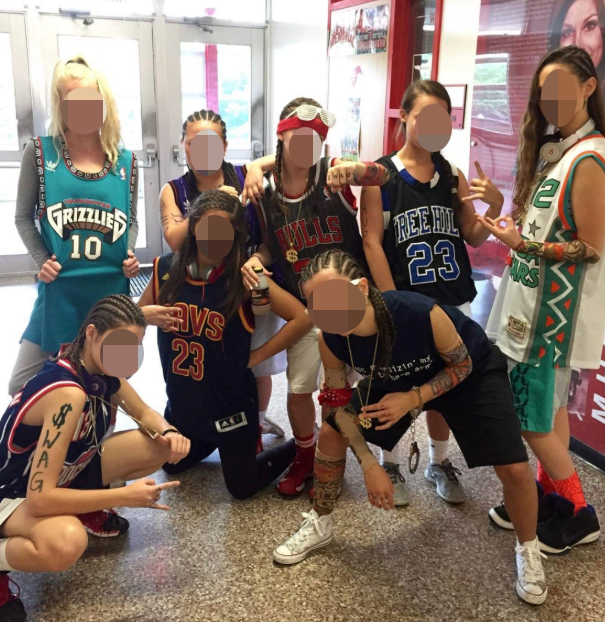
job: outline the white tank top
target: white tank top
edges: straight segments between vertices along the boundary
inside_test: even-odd
[[[516,361],[537,365],[549,350],[554,350],[554,365],[560,367],[574,366],[590,369],[599,368],[605,331],[605,257],[594,264],[562,261],[558,262],[533,255],[521,254],[511,251],[488,323],[487,331],[504,353]],[[546,166],[541,172],[531,196],[522,232],[523,239],[541,242],[565,242],[573,240],[577,235],[571,200],[571,190],[577,163],[588,157],[594,158],[605,171],[605,138],[598,131],[593,131],[570,148],[558,162]]]

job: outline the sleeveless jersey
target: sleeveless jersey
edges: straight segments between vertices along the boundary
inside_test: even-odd
[[[381,293],[395,323],[396,336],[389,367],[389,378],[383,369],[376,369],[373,376],[372,387],[388,392],[406,392],[431,380],[440,371],[445,368],[445,364],[435,346],[429,312],[438,304],[436,300],[414,292],[392,290]],[[481,327],[454,306],[439,305],[452,321],[465,344],[474,364],[478,362],[491,352],[492,347]],[[355,370],[365,378],[369,378],[374,354],[376,335],[364,337],[351,334],[349,338]],[[346,337],[339,335],[322,332],[327,347],[341,360],[352,366]]]
[[[488,323],[488,332],[497,335],[497,344],[506,355],[519,362],[538,365],[546,354],[554,350],[554,360],[550,362],[557,367],[575,366],[590,369],[599,368],[605,331],[605,308],[603,304],[603,295],[605,291],[605,259],[596,263],[555,261],[532,255],[511,251]],[[521,234],[524,239],[541,242],[568,242],[578,236],[571,201],[571,191],[577,164],[586,158],[594,158],[605,171],[605,137],[594,131],[569,149],[558,162],[547,166],[541,171],[530,200]]]
[[[41,346],[44,351],[56,352],[61,343],[71,342],[92,306],[103,297],[112,294],[129,294],[129,283],[122,271],[122,264],[127,257],[131,207],[137,170],[136,158],[132,152],[124,150],[120,154],[115,172],[107,160],[101,172],[93,174],[83,173],[74,167],[64,142],[60,153],[56,151],[52,137],[35,137],[34,141],[39,181],[39,193],[37,215],[43,240],[50,253],[55,255],[62,268],[56,280],[51,283],[39,282],[38,294],[30,320],[23,337]]]
[[[188,277],[174,306],[180,309],[179,317],[184,321],[178,333],[158,328],[158,344],[168,400],[164,417],[188,437],[217,442],[226,436],[258,435],[258,402],[255,378],[248,366],[254,321],[249,304],[242,306],[238,314],[226,322],[223,309],[228,290],[224,275],[213,282],[194,280]],[[158,304],[160,290],[168,279],[173,253],[155,259],[153,270],[153,292],[154,304]],[[227,433],[218,433],[215,422],[235,415],[243,411],[249,424]]]
[[[439,162],[435,162],[435,174],[430,182],[422,183],[415,179],[404,167],[396,152],[379,158],[376,162],[386,167],[390,174],[390,180],[381,190],[384,218],[384,237],[383,246],[397,290],[415,291],[434,298],[445,304],[459,306],[474,299],[476,294],[468,252],[461,234],[457,216],[452,206],[452,194],[458,190],[450,188]],[[457,184],[458,174],[455,166],[451,165],[453,175]]]
[[[22,498],[26,496],[29,477],[31,472],[36,473],[39,468],[33,462],[35,451],[40,438],[42,426],[23,425],[22,421],[29,409],[42,397],[52,391],[65,387],[78,387],[86,394],[85,383],[77,374],[70,362],[63,360],[46,362],[40,372],[31,378],[15,396],[0,420],[0,498]],[[103,403],[102,399],[109,403],[112,396],[107,394],[102,398],[87,396],[80,418],[66,454],[64,465],[59,477],[58,486],[67,488],[88,465],[105,437],[109,434],[115,422],[112,418],[110,409]],[[50,436],[48,441],[51,445],[55,436]],[[35,477],[30,485],[35,488]]]
[[[349,187],[342,192],[332,193],[326,184],[326,175],[332,159],[324,156],[317,164],[314,186],[301,197],[295,198],[281,197],[287,209],[287,217],[280,208],[273,205],[273,196],[277,192],[273,173],[267,173],[265,177],[265,193],[260,202],[261,211],[274,262],[272,269],[276,282],[306,305],[301,289],[300,273],[313,257],[333,248],[338,248],[352,255],[366,273],[369,274],[357,221],[357,210],[354,197]],[[290,241],[298,254],[298,260],[293,263],[286,261],[285,254],[290,248]]]
[[[198,197],[200,193],[195,182],[195,178],[191,171],[187,171],[184,175],[168,182],[173,192],[175,202],[184,217],[186,217],[191,206],[194,200]],[[244,208],[248,225],[249,236],[247,242],[247,253],[248,257],[254,253],[262,241],[262,237],[260,227],[253,204],[250,201]],[[235,166],[228,163],[224,163],[228,166],[232,166],[237,174],[241,187],[243,188],[247,172],[246,166]]]

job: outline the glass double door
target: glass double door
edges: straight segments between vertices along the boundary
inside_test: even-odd
[[[37,30],[26,29],[24,14],[0,13],[0,57],[8,61],[0,64],[0,276],[38,271],[18,236],[14,223],[15,205],[22,149],[32,135],[47,135],[49,116],[48,95],[53,68],[57,60],[81,54],[105,74],[117,102],[124,146],[136,153],[140,166],[138,208],[139,231],[136,254],[143,264],[169,249],[163,244],[158,209],[160,187],[169,180],[183,174],[185,163],[180,141],[183,122],[192,112],[209,108],[220,113],[228,128],[228,148],[226,159],[235,163],[242,163],[263,155],[264,112],[264,32],[263,28],[212,27],[166,22],[161,18],[153,21],[85,18],[56,15],[38,15]]]

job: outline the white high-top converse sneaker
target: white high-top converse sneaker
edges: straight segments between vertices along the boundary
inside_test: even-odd
[[[333,539],[331,515],[320,516],[313,510],[309,513],[303,513],[304,520],[299,530],[284,543],[275,549],[273,553],[273,559],[280,564],[294,564],[303,560],[311,551],[328,545]]]
[[[537,538],[532,542],[528,542],[523,545],[518,543],[515,550],[516,554],[517,573],[516,590],[519,597],[525,601],[532,604],[542,604],[546,599],[548,590],[544,571],[542,565],[542,557],[547,558],[540,550],[538,539]]]

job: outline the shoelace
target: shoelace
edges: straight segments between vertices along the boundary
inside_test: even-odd
[[[459,484],[459,479],[458,481],[457,475],[461,475],[461,471],[457,468],[453,466],[452,462],[448,462],[445,466],[442,464],[442,468],[449,480],[455,484]]]
[[[388,467],[387,471],[393,484],[397,484],[399,482],[405,482],[405,479],[400,472],[398,463],[392,467]]]
[[[543,577],[540,572],[541,567],[540,558],[547,559],[547,556],[537,547],[530,547],[521,545],[517,545],[514,551],[518,554],[521,554],[524,564],[525,576],[528,582],[536,584],[543,581]]]
[[[305,519],[301,526],[299,530],[291,539],[292,543],[298,543],[303,536],[303,532],[312,525],[319,535],[323,537],[325,534],[325,526],[321,522],[317,516],[311,513],[302,513],[303,518]]]

